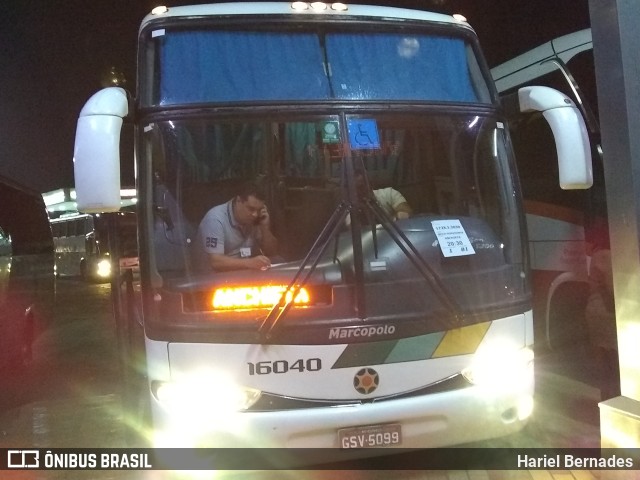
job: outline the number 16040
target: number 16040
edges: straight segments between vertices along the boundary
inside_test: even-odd
[[[321,358],[311,358],[309,359],[299,359],[292,362],[285,360],[250,362],[247,363],[249,370],[249,375],[283,374],[292,371],[303,372],[308,371],[313,372],[321,370],[322,367]]]

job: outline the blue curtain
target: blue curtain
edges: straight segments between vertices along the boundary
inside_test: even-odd
[[[396,34],[328,34],[326,38],[326,53],[330,66],[330,77],[325,70],[323,53],[318,35],[307,33],[242,32],[214,31],[169,31],[158,40],[162,43],[160,58],[160,81],[157,101],[160,105],[206,102],[348,99],[353,100],[403,100],[469,102],[478,101],[469,72],[465,43],[462,39],[430,36],[408,36]]]
[[[329,95],[328,81],[324,70],[322,54],[318,37],[311,34],[262,33],[214,31],[197,31],[193,32],[168,32],[162,39],[160,74],[160,104],[268,100],[290,100],[326,99]]]
[[[331,81],[334,94],[337,98],[348,99],[447,101],[477,101],[469,73],[464,40],[454,38],[399,35],[398,34],[342,34],[328,35],[326,40],[327,52],[332,74]]]

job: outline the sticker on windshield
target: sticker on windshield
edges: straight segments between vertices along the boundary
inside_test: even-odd
[[[337,121],[328,121],[323,124],[322,129],[322,141],[326,144],[330,144],[339,143],[340,139],[339,130],[339,125]]]
[[[356,119],[347,121],[347,125],[349,136],[349,140],[351,149],[375,149],[380,148],[380,141],[376,121],[372,119]]]
[[[431,222],[442,252],[445,257],[450,257],[476,254],[467,235],[459,220],[439,220]]]

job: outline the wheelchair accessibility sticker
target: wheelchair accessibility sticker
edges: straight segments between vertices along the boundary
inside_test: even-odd
[[[380,141],[376,121],[372,119],[357,119],[353,120],[349,120],[347,124],[350,146],[353,149],[375,149],[380,148]]]

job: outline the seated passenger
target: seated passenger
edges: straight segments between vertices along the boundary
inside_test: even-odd
[[[206,252],[211,267],[217,271],[225,271],[243,269],[266,270],[272,265],[268,256],[276,254],[278,247],[278,241],[271,231],[270,218],[265,202],[265,195],[255,183],[247,183],[241,186],[235,197],[223,204],[214,207],[207,212],[200,223],[196,239],[196,248],[201,248]]]
[[[385,213],[394,220],[397,220],[409,218],[413,212],[412,208],[402,194],[398,191],[391,187],[385,187],[387,188],[373,189],[374,198]],[[367,195],[364,173],[358,169],[355,172],[355,183],[358,194],[362,199]],[[346,216],[346,224],[350,225],[350,216]]]
[[[374,196],[377,202],[388,215],[395,220],[397,220],[409,218],[412,213],[412,209],[402,194],[391,187],[385,187],[387,188],[375,189],[373,190]]]

